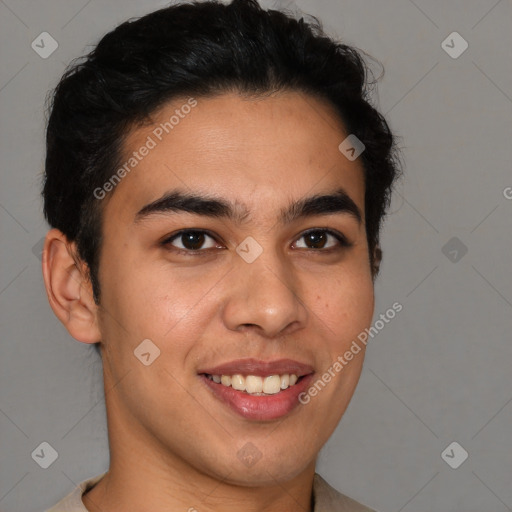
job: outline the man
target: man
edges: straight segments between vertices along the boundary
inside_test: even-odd
[[[104,37],[86,59],[66,72],[54,94],[48,126],[43,210],[51,226],[44,245],[43,275],[51,308],[75,339],[101,348],[110,449],[110,470],[83,483],[50,511],[296,511],[367,511],[371,510],[336,491],[314,471],[318,453],[337,426],[353,394],[363,366],[364,346],[320,388],[315,384],[371,323],[374,307],[374,282],[380,264],[379,232],[398,170],[394,139],[383,117],[367,102],[366,65],[356,50],[325,37],[319,26],[261,9],[254,0],[234,0],[230,5],[214,2],[175,5],[122,24]]]

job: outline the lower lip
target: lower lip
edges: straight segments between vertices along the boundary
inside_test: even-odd
[[[255,420],[273,420],[281,417],[291,412],[299,403],[298,396],[308,388],[314,374],[313,373],[305,376],[294,385],[275,394],[255,396],[215,382],[204,375],[200,375],[201,378],[212,391],[216,397],[226,404],[234,411],[246,419]]]

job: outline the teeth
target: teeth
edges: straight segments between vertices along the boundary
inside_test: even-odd
[[[249,375],[245,379],[245,390],[249,393],[259,393],[263,392],[263,387],[262,379],[261,377]]]
[[[239,374],[236,374],[231,377],[231,386],[232,388],[237,390],[244,391],[245,389],[245,381],[243,376]]]
[[[280,391],[281,380],[279,375],[273,375],[271,376],[267,376],[263,381],[263,392],[269,394],[274,394]]]
[[[256,395],[275,394],[291,386],[295,385],[298,379],[297,375],[293,374],[273,375],[265,377],[250,375],[244,376],[240,374],[236,374],[231,376],[227,375],[206,375],[209,379],[228,387],[230,386],[234,389]]]

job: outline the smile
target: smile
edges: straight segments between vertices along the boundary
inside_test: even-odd
[[[272,375],[265,377],[250,375],[244,376],[240,374],[236,374],[231,376],[227,375],[212,375],[206,374],[207,378],[215,382],[239,391],[244,391],[248,394],[259,396],[272,395],[280,392],[291,386],[295,385],[298,380],[298,376],[294,374]]]

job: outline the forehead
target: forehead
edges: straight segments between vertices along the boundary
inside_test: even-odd
[[[364,202],[364,175],[360,159],[351,162],[339,151],[338,146],[348,135],[339,117],[327,103],[299,92],[287,92],[253,99],[233,93],[209,98],[180,98],[168,103],[152,115],[152,123],[132,130],[125,139],[122,163],[128,171],[116,187],[110,202],[118,212],[128,215],[167,192],[176,188],[202,194],[209,193],[246,206],[251,210],[263,206],[270,211],[274,204],[280,206],[293,198],[336,190],[342,187],[363,210]]]

